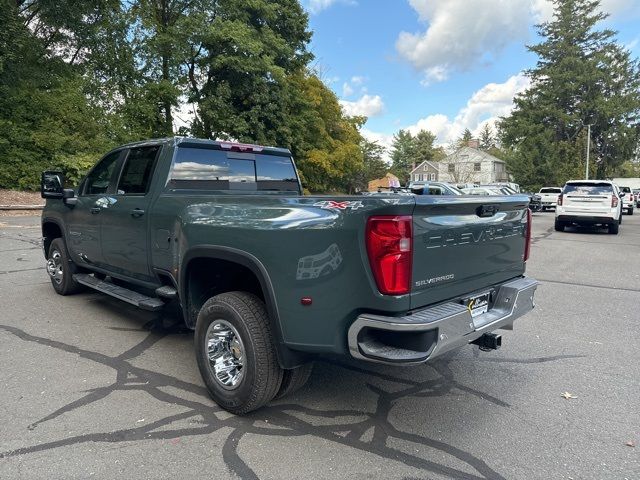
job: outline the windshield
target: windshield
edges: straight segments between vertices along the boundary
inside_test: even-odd
[[[610,195],[613,191],[613,186],[608,183],[566,183],[564,190],[564,194],[583,195]]]

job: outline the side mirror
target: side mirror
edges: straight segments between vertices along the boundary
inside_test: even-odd
[[[78,200],[73,189],[63,189],[63,202],[68,206],[74,206],[76,205]]]
[[[63,198],[64,192],[64,176],[62,172],[54,171],[46,171],[42,173],[41,180],[41,198],[54,198],[58,199]]]

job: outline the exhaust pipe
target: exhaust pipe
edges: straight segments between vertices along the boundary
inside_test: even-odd
[[[480,350],[485,351],[496,350],[500,348],[502,344],[502,339],[501,335],[492,333],[486,333],[472,342],[470,342],[479,346]]]

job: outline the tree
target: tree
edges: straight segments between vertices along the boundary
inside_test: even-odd
[[[495,141],[492,130],[488,123],[485,123],[480,133],[480,148],[483,150],[488,151],[494,147],[495,147]]]
[[[409,131],[400,129],[393,137],[391,149],[392,172],[397,176],[402,184],[406,184],[410,177],[411,170],[417,165],[416,160],[415,144],[413,137]]]
[[[363,167],[361,171],[356,174],[351,191],[366,191],[368,187],[368,182],[372,180],[382,178],[390,168],[383,159],[386,149],[375,141],[370,141],[362,137],[360,145],[363,161]]]
[[[584,175],[587,134],[586,124],[591,124],[591,153],[592,176],[605,177],[627,160],[631,159],[640,134],[640,67],[637,60],[631,60],[629,51],[616,43],[615,32],[597,27],[607,16],[598,10],[599,2],[590,0],[554,0],[554,15],[552,20],[537,27],[543,42],[527,48],[539,56],[536,66],[527,72],[532,87],[516,98],[513,113],[499,122],[499,136],[505,151],[508,167],[518,182],[529,188],[537,188],[546,184],[561,184],[571,178],[580,178]]]
[[[467,128],[466,127],[463,133],[459,138],[456,143],[457,148],[460,148],[469,146],[469,143],[473,138],[471,131]]]

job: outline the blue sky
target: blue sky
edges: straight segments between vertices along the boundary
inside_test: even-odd
[[[465,127],[476,133],[484,124],[510,112],[513,95],[527,87],[528,81],[521,72],[535,64],[536,57],[526,51],[525,44],[538,41],[533,24],[551,17],[552,9],[549,0],[302,0],[310,15],[310,26],[314,33],[311,48],[316,57],[315,64],[323,79],[337,93],[347,113],[368,115],[369,119],[363,131],[366,136],[388,146],[393,133],[403,127],[415,132],[423,127],[438,135],[438,142],[446,144],[458,137]],[[612,14],[606,25],[619,31],[618,40],[630,48],[634,56],[640,55],[640,0],[603,0],[601,8]]]

